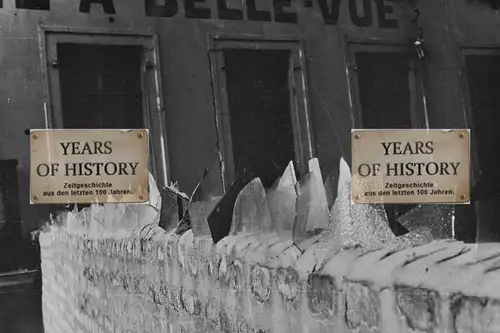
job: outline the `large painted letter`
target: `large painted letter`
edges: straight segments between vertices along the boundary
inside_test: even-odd
[[[239,9],[232,9],[228,8],[227,1],[228,0],[217,0],[218,16],[219,19],[234,20],[242,20],[243,18],[243,12]]]
[[[291,0],[273,0],[274,12],[274,18],[275,22],[282,23],[297,23],[297,14],[295,13],[288,13],[284,11],[284,8],[290,8],[291,6]]]
[[[204,0],[184,0],[185,12],[185,17],[188,18],[207,19],[211,18],[211,13],[209,8],[196,8],[196,3],[204,3]]]
[[[246,0],[247,12],[247,18],[249,21],[270,22],[271,20],[271,13],[267,11],[261,11],[257,10],[256,5],[256,0]]]
[[[151,17],[171,17],[175,16],[178,12],[178,4],[177,0],[163,0],[165,5],[161,6],[156,5],[155,0],[145,0],[145,4],[146,16]]]
[[[373,18],[371,4],[371,0],[362,0],[363,6],[363,16],[358,16],[357,0],[349,0],[349,8],[351,20],[353,24],[359,27],[367,27],[373,24]]]
[[[394,9],[391,5],[387,5],[384,0],[378,0],[376,1],[377,7],[378,19],[380,28],[394,29],[398,29],[399,27],[399,23],[397,20],[393,19],[388,19],[385,14],[390,14],[394,13]]]
[[[116,14],[116,12],[114,4],[112,0],[80,0],[79,11],[82,13],[88,13],[90,12],[91,4],[100,4],[103,8],[105,14]]]
[[[341,1],[339,0],[331,0],[331,7],[329,7],[329,1],[327,0],[318,0],[319,5],[324,21],[325,25],[336,25],[338,22],[340,9],[340,5]]]
[[[17,0],[15,1],[16,7],[17,9],[21,9],[40,10],[50,10],[50,0],[38,0],[34,1],[34,0],[30,1],[22,0]],[[0,8],[2,8],[2,1],[0,1]]]

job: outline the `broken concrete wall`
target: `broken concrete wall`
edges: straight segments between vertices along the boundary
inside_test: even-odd
[[[498,328],[496,313],[500,299],[498,292],[500,245],[477,253],[474,246],[454,241],[440,240],[423,246],[393,251],[382,249],[370,252],[359,249],[345,250],[332,257],[317,271],[308,273],[308,250],[302,254],[290,242],[282,241],[273,233],[228,236],[215,246],[209,237],[196,238],[190,230],[181,236],[152,227],[148,234],[135,232],[116,237],[76,234],[61,226],[41,235],[43,282],[43,312],[46,333],[87,332],[296,332],[346,332],[492,332]]]
[[[382,332],[387,333],[422,332],[492,332],[498,329],[498,320],[495,314],[500,303],[499,274],[500,245],[471,245],[453,240],[429,241],[428,232],[414,231],[398,238],[393,235],[376,207],[350,204],[349,170],[341,160],[337,196],[329,212],[330,223],[324,231],[308,238],[297,246],[278,225],[286,218],[273,218],[259,180],[251,181],[236,198],[232,231],[215,245],[210,235],[193,233],[207,228],[193,228],[178,235],[178,228],[166,231],[158,226],[158,203],[152,199],[153,205],[96,206],[62,215],[40,235],[43,281],[43,312],[46,333],[89,332],[207,332],[250,333]],[[314,190],[305,194],[316,202],[315,209],[320,212],[325,206],[318,204],[318,200],[331,202],[326,195],[316,196]],[[320,216],[309,210],[307,215],[296,213],[299,217]],[[300,230],[308,231],[307,219]]]

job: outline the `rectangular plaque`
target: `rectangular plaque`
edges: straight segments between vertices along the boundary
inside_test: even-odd
[[[417,129],[399,130],[357,130],[352,130],[352,198],[355,203],[397,203],[401,204],[428,203],[468,203],[470,199],[470,132],[466,129],[442,130],[438,129],[426,130]]]
[[[147,129],[122,130],[118,129],[80,130],[57,130],[32,130],[30,134],[30,199],[31,204],[104,203],[142,203],[149,200],[149,133]]]

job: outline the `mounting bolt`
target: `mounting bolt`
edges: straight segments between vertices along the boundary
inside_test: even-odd
[[[461,200],[465,200],[466,199],[466,195],[465,194],[461,194],[460,198]]]
[[[358,194],[356,194],[354,198],[355,200],[359,200],[360,199],[360,195]]]
[[[141,132],[140,131],[137,135],[137,137],[141,139],[142,138],[144,137],[144,134]]]
[[[360,134],[359,133],[355,133],[354,136],[355,139],[359,139],[360,138]]]
[[[459,138],[464,138],[465,136],[465,134],[461,132],[460,134],[459,132]]]
[[[144,200],[144,195],[142,194],[140,194],[139,197],[140,200]]]
[[[32,138],[36,140],[36,138],[37,140],[39,136],[37,135],[39,134],[33,134]]]
[[[32,195],[34,196],[32,197],[34,201],[37,201],[39,199],[39,195],[38,194],[34,194],[36,195]]]

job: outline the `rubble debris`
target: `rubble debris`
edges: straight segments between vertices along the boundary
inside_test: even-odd
[[[279,179],[278,177],[278,183],[276,187],[277,189],[286,187],[291,186],[295,186],[297,182],[296,173],[294,166],[293,161],[290,161],[285,170],[283,174]]]
[[[204,172],[201,178],[195,187],[189,200],[185,211],[176,228],[175,234],[181,235],[188,230],[192,229],[191,217],[189,212],[192,201],[195,196],[201,188],[201,186],[204,180],[208,173],[208,169],[204,169]]]
[[[306,174],[302,180],[296,185],[297,195],[297,202],[296,206],[297,212],[296,219],[294,227],[293,236],[295,243],[301,243],[307,238],[320,233],[328,227],[329,221],[329,209],[324,186],[319,165],[318,160],[315,158],[309,161],[309,168],[310,172]]]
[[[176,227],[176,226],[181,219],[185,212],[185,208],[190,199],[187,195],[179,190],[177,183],[172,183],[168,186],[166,186],[162,189],[161,194],[163,204],[161,208],[161,215],[159,225],[165,230],[170,230]]]
[[[236,199],[233,212],[232,223],[229,235],[235,235],[241,233],[269,233],[273,228],[271,216],[268,205],[265,190],[259,178],[255,178],[241,190]]]
[[[276,230],[283,240],[291,240],[293,237],[293,231],[296,215],[297,193],[295,187],[297,183],[293,162],[290,162],[281,177],[279,177],[275,187],[267,191],[266,196],[273,224]]]
[[[448,239],[453,237],[452,230],[452,222],[454,211],[454,207],[450,205],[434,205],[424,204],[422,205],[418,205],[406,213],[398,217],[397,220],[402,225],[411,232],[412,231],[425,227],[430,231],[434,239]]]
[[[391,230],[386,216],[381,216],[376,206],[368,204],[353,204],[351,198],[351,174],[350,169],[343,157],[340,161],[340,169],[338,187],[338,195],[332,208],[329,228],[329,232],[325,232],[325,235],[333,232],[338,239],[339,244],[352,245],[356,244],[366,248],[380,246],[380,244],[393,239],[395,236]]]
[[[250,170],[245,169],[237,178],[228,191],[224,195],[215,208],[210,214],[208,218],[208,222],[212,238],[215,244],[218,242],[229,234],[231,228],[233,215],[233,210],[237,197],[240,192],[249,182],[255,178]]]
[[[175,226],[179,220],[178,196],[171,191],[167,188],[164,188],[161,193],[162,199],[162,203],[160,221],[159,226],[167,231],[175,227]]]
[[[222,198],[221,196],[210,199],[209,201],[200,201],[194,202],[190,205],[189,209],[193,233],[195,237],[201,237],[210,235],[210,230],[207,218],[213,211]]]
[[[335,182],[336,179],[338,179],[338,174],[337,170],[332,170],[328,175],[325,180],[324,186],[327,199],[327,203],[329,210],[333,206],[335,198],[336,198],[337,194],[337,185]]]
[[[192,228],[191,220],[190,217],[189,210],[187,210],[182,218],[179,222],[176,228],[175,233],[175,234],[180,235],[184,234],[184,233]]]

